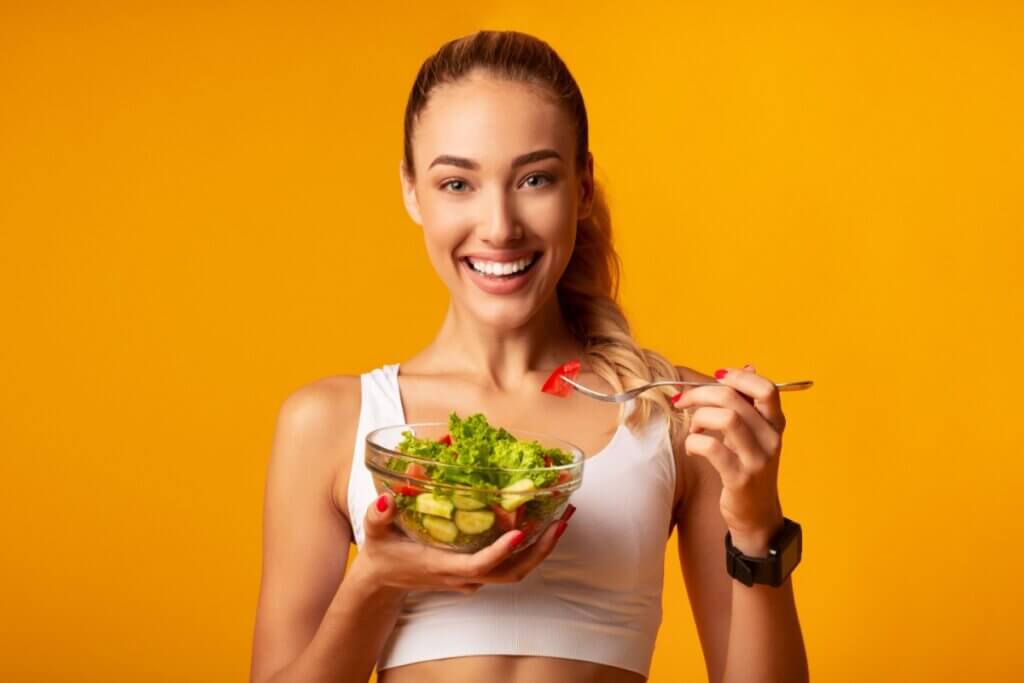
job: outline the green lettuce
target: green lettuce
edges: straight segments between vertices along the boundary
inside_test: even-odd
[[[572,455],[558,448],[545,448],[537,441],[519,441],[505,429],[491,426],[483,414],[477,413],[463,419],[451,411],[449,418],[450,445],[432,439],[418,438],[410,431],[403,432],[403,439],[396,448],[401,453],[451,466],[447,467],[428,467],[428,474],[435,482],[461,485],[492,490],[500,489],[516,480],[530,478],[537,487],[551,486],[557,479],[557,474],[549,468],[572,463]],[[400,458],[392,458],[387,467],[396,471],[405,472],[408,462]],[[479,471],[474,468],[495,468],[489,471]],[[508,472],[503,470],[528,470],[517,472]]]

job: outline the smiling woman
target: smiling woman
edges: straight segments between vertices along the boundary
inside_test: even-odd
[[[481,32],[444,44],[419,70],[406,107],[404,157],[398,165],[403,201],[411,219],[420,227],[428,258],[451,295],[447,312],[434,341],[406,362],[383,365],[356,377],[330,377],[298,390],[282,407],[267,481],[263,573],[253,652],[252,681],[365,681],[376,665],[381,683],[485,680],[506,683],[560,681],[632,683],[646,679],[660,622],[665,542],[678,525],[681,558],[709,675],[713,681],[806,680],[806,660],[788,576],[768,587],[733,582],[723,566],[725,532],[747,560],[766,555],[783,524],[775,483],[783,419],[775,385],[749,368],[715,373],[721,384],[676,395],[669,387],[645,393],[618,408],[589,404],[578,394],[559,398],[539,391],[552,369],[579,357],[581,382],[601,390],[621,391],[657,378],[712,379],[638,346],[616,299],[619,269],[608,212],[594,179],[584,98],[565,64],[545,41],[517,32]],[[565,514],[546,528],[534,544],[513,552],[525,535],[513,528],[473,555],[413,544],[395,529],[396,499],[389,493],[378,496],[363,459],[365,437],[379,427],[444,420],[451,413],[484,413],[492,423],[557,435],[586,453],[586,475]],[[361,551],[345,573],[350,541]],[[560,540],[576,507],[573,531]]]

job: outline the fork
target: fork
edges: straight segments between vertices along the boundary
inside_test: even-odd
[[[725,386],[719,382],[682,381],[670,380],[659,380],[642,385],[621,393],[609,394],[596,391],[582,385],[563,375],[559,378],[570,385],[578,392],[595,399],[608,402],[621,403],[631,399],[643,392],[659,386]],[[779,391],[792,391],[809,389],[813,385],[813,381],[805,380],[774,384]]]

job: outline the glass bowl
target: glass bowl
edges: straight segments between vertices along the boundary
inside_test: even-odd
[[[396,449],[406,431],[421,439],[440,440],[448,434],[448,423],[437,422],[388,426],[371,431],[366,437],[365,464],[371,475],[378,494],[393,493],[399,510],[395,523],[411,539],[426,545],[464,553],[472,553],[490,544],[509,530],[518,529],[525,533],[525,538],[514,550],[519,552],[535,542],[550,522],[559,518],[565,509],[571,495],[582,483],[584,455],[581,449],[565,441],[545,434],[506,428],[518,441],[536,441],[545,449],[558,448],[570,454],[573,460],[567,465],[522,470],[447,464],[402,453]],[[453,479],[465,479],[467,474],[489,483],[472,485],[452,483]],[[550,484],[538,486],[529,476],[547,472]]]

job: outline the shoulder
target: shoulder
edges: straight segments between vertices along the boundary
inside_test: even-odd
[[[278,418],[279,428],[286,428],[295,435],[310,439],[328,438],[349,418],[358,417],[361,389],[359,376],[343,375],[322,378],[297,388],[285,398],[281,406]]]
[[[343,495],[340,500],[335,493],[345,489],[337,484],[341,478],[347,486],[361,403],[361,381],[358,375],[338,375],[319,379],[295,389],[283,401],[278,412],[274,443],[274,459],[280,461],[279,466],[291,471],[301,470],[308,476],[314,474],[317,482],[327,488],[336,508],[347,517],[347,506]]]

